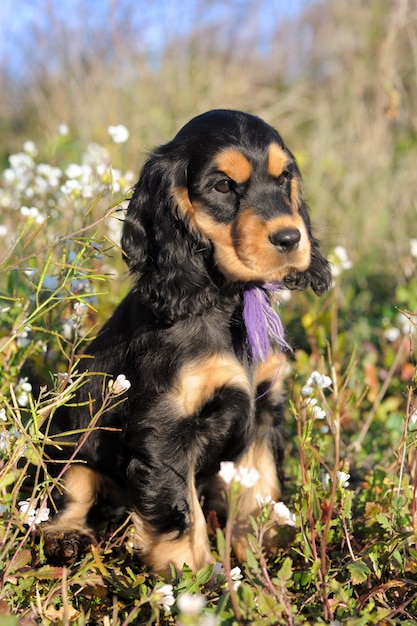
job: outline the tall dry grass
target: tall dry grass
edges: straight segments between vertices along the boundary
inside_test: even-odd
[[[320,226],[318,235],[330,245],[342,244],[349,249],[355,261],[365,257],[370,271],[376,271],[383,257],[389,270],[406,265],[410,236],[415,236],[417,173],[415,165],[417,118],[417,7],[412,0],[369,0],[303,2],[302,9],[291,16],[283,11],[281,3],[260,4],[252,0],[220,2],[170,0],[162,4],[114,0],[91,7],[80,1],[71,4],[71,12],[51,0],[40,0],[19,47],[24,63],[18,83],[7,71],[6,58],[0,71],[1,113],[3,120],[3,151],[15,151],[23,139],[53,134],[60,123],[66,122],[82,145],[91,140],[103,142],[109,124],[124,123],[134,137],[124,149],[125,163],[137,170],[147,149],[170,138],[187,119],[212,107],[240,108],[261,115],[278,128],[299,156],[305,176],[308,197]]]

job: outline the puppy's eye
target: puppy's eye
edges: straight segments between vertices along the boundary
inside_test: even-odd
[[[291,177],[290,171],[284,170],[281,174],[277,179],[278,184],[281,185],[285,184]]]
[[[217,191],[225,194],[230,192],[231,190],[231,184],[230,180],[227,179],[223,179],[216,184],[214,188]]]

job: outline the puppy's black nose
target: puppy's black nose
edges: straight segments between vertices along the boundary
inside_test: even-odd
[[[271,243],[275,245],[281,252],[286,253],[290,252],[294,250],[298,247],[299,242],[301,238],[301,232],[297,229],[284,229],[275,233],[274,233],[269,236]]]

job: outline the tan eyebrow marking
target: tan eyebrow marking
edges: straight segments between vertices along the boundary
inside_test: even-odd
[[[214,160],[219,170],[238,184],[246,182],[250,178],[252,171],[252,167],[248,159],[238,150],[234,148],[227,148],[218,153],[215,157]]]
[[[267,170],[270,175],[275,177],[279,177],[282,173],[288,163],[289,159],[288,156],[282,148],[275,142],[270,144],[268,152]]]

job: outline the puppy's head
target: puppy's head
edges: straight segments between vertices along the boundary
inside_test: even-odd
[[[129,206],[124,227],[122,242],[128,264],[142,282],[158,282],[157,275],[164,282],[166,295],[176,290],[176,304],[190,296],[190,289],[194,291],[194,312],[199,304],[206,307],[211,298],[214,271],[219,272],[227,282],[284,282],[291,288],[304,289],[311,286],[316,293],[321,293],[331,285],[329,266],[312,234],[307,207],[303,199],[301,176],[294,158],[274,129],[257,117],[237,111],[215,110],[196,117],[183,127],[171,142],[156,150],[145,165]]]

